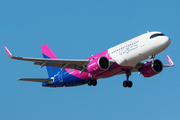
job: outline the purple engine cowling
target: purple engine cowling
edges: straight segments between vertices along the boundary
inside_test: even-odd
[[[160,73],[163,69],[163,65],[161,61],[156,59],[156,61],[155,59],[153,63],[152,60],[149,61],[145,63],[141,69],[141,74],[145,77],[150,77]]]
[[[104,71],[109,69],[110,65],[110,63],[108,59],[109,58],[107,58],[103,56],[101,57],[93,60],[87,65],[87,69],[88,71],[91,75],[98,74]]]

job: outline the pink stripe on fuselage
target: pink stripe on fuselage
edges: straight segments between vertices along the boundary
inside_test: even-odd
[[[41,46],[42,53],[52,59],[58,59],[54,53],[52,51],[47,44]]]

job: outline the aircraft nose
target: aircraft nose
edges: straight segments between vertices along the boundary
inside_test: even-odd
[[[168,36],[164,36],[162,40],[161,38],[161,42],[160,42],[162,46],[166,48],[170,45],[171,41],[171,40]]]
[[[171,42],[171,39],[170,38],[166,36],[167,37],[164,42],[165,42],[166,45],[169,46]]]
[[[155,38],[156,44],[153,45],[154,50],[156,50],[156,48],[161,52],[167,48],[170,44],[171,43],[171,39],[167,36],[160,36],[159,38],[158,36],[156,40]]]

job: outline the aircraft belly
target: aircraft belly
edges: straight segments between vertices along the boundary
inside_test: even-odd
[[[68,87],[82,85],[87,83],[87,80],[82,79],[76,76],[71,74],[65,70],[61,71],[59,71],[58,74],[60,74],[55,77],[55,82],[53,84],[43,83],[43,86],[54,87]],[[87,72],[86,74],[88,74]]]
[[[105,78],[111,77],[118,74],[122,74],[123,73],[133,67],[131,66],[121,66],[116,63],[115,63],[111,65],[110,68],[102,73],[94,75],[95,80],[96,79]]]
[[[63,75],[63,80],[64,86],[75,86],[82,85],[87,83],[87,80],[82,79],[78,77],[75,75],[69,74],[71,73],[65,72],[67,73]],[[78,71],[78,74],[79,75],[82,75],[80,74],[79,73]]]
[[[126,59],[128,64],[125,66],[134,66],[140,61],[139,58],[139,54],[138,50],[133,50],[135,51],[132,51],[128,54],[125,55],[125,59]]]
[[[126,59],[123,55],[119,55],[115,58],[114,59],[118,65],[120,65],[124,66],[128,65],[128,61]]]

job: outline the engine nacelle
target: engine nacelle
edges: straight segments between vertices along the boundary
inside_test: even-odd
[[[87,69],[90,74],[95,75],[93,74],[98,74],[104,71],[109,69],[110,65],[110,63],[108,59],[105,57],[103,56],[97,59],[92,60],[87,66]]]
[[[163,69],[163,65],[161,61],[156,59],[156,61],[155,59],[153,64],[152,60],[145,63],[141,69],[141,74],[145,77],[150,77],[160,73]]]

